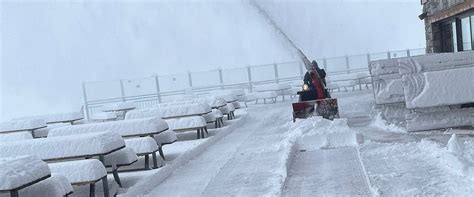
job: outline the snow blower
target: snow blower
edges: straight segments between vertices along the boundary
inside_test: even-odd
[[[306,118],[315,115],[331,120],[335,118],[339,118],[337,99],[333,98],[330,98],[329,92],[326,89],[324,84],[319,76],[318,72],[312,72],[316,75],[313,77],[312,83],[315,87],[310,88],[307,84],[303,87],[303,91],[298,92],[299,98],[299,102],[293,104],[293,122],[298,118]],[[276,31],[280,33],[287,42],[291,45],[305,65],[306,69],[308,70],[312,69],[311,63],[308,59],[302,52],[294,43],[285,33],[259,5],[255,1],[250,1],[251,5],[255,7],[263,17],[267,19],[270,25],[274,27]],[[312,88],[316,89],[317,95],[314,91],[308,90]]]
[[[317,71],[310,71],[313,76],[312,79],[312,83],[315,87],[316,91],[312,91],[307,83],[303,85],[303,90],[298,92],[299,97],[299,101],[296,103],[292,103],[293,111],[293,122],[295,122],[297,118],[304,119],[313,116],[321,116],[327,119],[332,120],[335,118],[339,118],[338,103],[336,98],[330,98],[330,94],[326,89],[324,84]],[[311,68],[311,64],[305,55],[300,51],[302,50],[297,49],[299,55],[308,70],[312,69]]]

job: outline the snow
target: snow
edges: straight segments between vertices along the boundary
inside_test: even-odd
[[[109,132],[96,132],[98,133],[93,133],[46,138],[35,139],[4,143],[0,143],[0,157],[8,157],[24,155],[35,155],[43,160],[48,160],[92,155],[103,154],[119,148],[125,146],[123,139],[119,135]]]
[[[221,111],[217,109],[213,109],[211,113],[212,114],[213,114],[215,118],[222,118],[223,116],[222,112]]]
[[[207,123],[216,121],[216,117],[215,117],[213,112],[210,113],[206,114],[205,114],[202,116],[205,120]]]
[[[16,120],[21,120],[40,119],[46,121],[46,123],[52,123],[66,121],[82,119],[84,118],[84,115],[82,113],[78,112],[69,112],[65,113],[49,114],[44,115],[30,116],[23,117],[15,119]]]
[[[134,119],[149,118],[154,117],[161,118],[162,116],[162,112],[157,108],[151,108],[149,109],[143,109],[133,110],[129,112],[125,115],[125,120]]]
[[[463,155],[463,148],[459,141],[459,140],[456,134],[453,134],[451,138],[449,140],[447,146],[448,151],[456,155]]]
[[[131,164],[136,161],[137,161],[138,158],[135,152],[129,147],[126,147],[124,148],[109,154],[105,156],[104,161],[104,165],[109,166],[114,166],[127,165]]]
[[[13,141],[24,140],[33,139],[32,134],[29,132],[16,132],[12,133],[8,133],[2,134],[0,132],[0,143]]]
[[[276,91],[267,91],[265,92],[258,92],[254,93],[254,94],[257,99],[267,99],[276,98],[278,95]]]
[[[30,186],[19,191],[19,196],[24,197],[35,197],[39,196],[58,197],[62,197],[73,192],[73,189],[67,178],[62,175],[63,174],[52,173],[50,178]],[[9,197],[9,194],[4,193],[6,194],[0,194],[0,197]]]
[[[16,120],[4,122],[0,123],[0,133],[3,132],[13,131],[24,130],[30,130],[43,127],[46,127],[46,122],[42,119],[29,119],[27,120]]]
[[[142,119],[132,119],[117,121],[85,124],[61,127],[53,129],[49,132],[48,137],[52,137],[69,135],[91,133],[105,131],[110,131],[121,136],[135,136],[148,134],[153,133],[157,133],[164,130],[168,128],[168,126],[165,121],[159,118],[144,118]]]
[[[117,117],[116,113],[112,112],[98,112],[100,113],[95,113],[91,114],[89,118],[90,120],[101,121],[113,120],[117,118]],[[129,111],[127,114],[127,116],[129,112],[130,113]]]
[[[205,114],[211,112],[212,110],[210,106],[206,104],[200,103],[195,103],[191,104],[182,105],[178,104],[162,104],[158,105],[159,110],[162,112],[162,117],[165,118],[169,118],[183,116],[196,115]]]
[[[427,130],[447,128],[454,127],[469,126],[474,124],[474,108],[467,108],[455,109],[457,108],[450,109],[447,105],[444,109],[436,108],[432,111],[428,111],[420,113],[408,113],[406,116],[406,127],[408,131],[414,131]]]
[[[408,109],[432,107],[468,103],[474,102],[474,67],[468,67],[466,68],[462,68],[438,71],[427,72],[423,73],[402,76],[403,80],[406,104]]]
[[[393,123],[390,123],[383,119],[381,113],[377,113],[377,114],[373,119],[370,125],[370,126],[375,127],[384,131],[395,132],[399,132],[403,133],[407,132],[406,129],[402,128],[402,127],[397,125]]]
[[[51,172],[60,174],[66,177],[68,181],[72,184],[82,183],[87,182],[93,182],[102,178],[108,174],[103,163],[96,159],[84,159],[86,160],[81,160],[61,162],[48,164]]]
[[[157,151],[159,147],[158,146],[156,141],[151,137],[138,137],[140,138],[135,138],[125,139],[125,141],[126,147],[130,148],[133,152],[138,153],[136,154],[150,153]]]
[[[278,91],[292,88],[291,84],[275,84],[271,83],[273,84],[256,85],[255,87],[255,91],[258,92],[276,91]]]
[[[171,129],[174,130],[186,129],[193,128],[206,127],[207,124],[205,119],[203,117],[199,116],[194,116],[190,117],[186,117],[173,119],[166,119],[166,121]]]
[[[154,135],[154,138],[157,143],[158,144],[160,145],[173,143],[173,142],[177,141],[177,137],[175,132],[173,130],[169,129],[157,135]]]
[[[51,174],[51,172],[46,163],[41,160],[37,157],[27,155],[29,156],[19,156],[3,158],[0,158],[0,190],[10,190],[15,189],[24,185],[35,181],[39,179],[47,176]]]
[[[119,103],[115,103],[107,105],[105,105],[102,109],[102,111],[119,111],[123,110],[132,109],[137,107],[135,103],[127,102],[123,102]]]

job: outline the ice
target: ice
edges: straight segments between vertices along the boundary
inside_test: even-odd
[[[21,120],[40,119],[46,121],[46,123],[54,123],[72,120],[76,120],[83,119],[84,117],[84,115],[82,113],[78,112],[68,112],[66,113],[48,114],[44,115],[32,116],[28,116],[15,119],[16,120]]]
[[[462,68],[438,71],[427,72],[418,74],[404,75],[403,80],[406,104],[408,109],[432,107],[450,105],[469,103],[474,102],[474,67],[469,67],[465,68]]]
[[[1,134],[0,132],[0,143],[7,142],[22,140],[24,140],[33,139],[32,134],[29,132],[15,132],[13,133],[9,133]]]
[[[12,190],[32,182],[50,175],[51,173],[50,168],[49,170],[48,165],[37,157],[28,155],[24,156],[18,156],[4,158],[0,158],[0,190]]]
[[[52,137],[69,135],[91,133],[103,131],[110,131],[121,136],[136,136],[144,134],[157,133],[164,130],[168,128],[167,123],[163,120],[159,118],[144,118],[142,119],[131,119],[118,121],[95,123],[69,126],[56,128],[51,130],[48,135],[48,137]]]
[[[4,143],[0,143],[0,157],[8,157],[24,155],[35,155],[43,160],[49,160],[91,155],[104,154],[125,146],[123,139],[119,135],[109,132],[98,132],[92,133],[85,134],[43,138]]]
[[[73,184],[88,182],[92,182],[98,180],[107,175],[107,172],[104,166],[99,160],[95,159],[85,159],[87,160],[68,161],[48,164],[51,172],[60,174],[66,177],[69,182]]]
[[[0,123],[0,133],[3,132],[11,131],[26,130],[30,130],[36,128],[46,127],[46,123],[44,119],[27,119],[25,120],[16,120],[4,122]]]
[[[207,124],[205,119],[203,117],[199,116],[191,116],[193,117],[188,117],[173,119],[166,119],[166,121],[171,129],[174,130],[187,129],[191,128],[195,128],[206,127]]]

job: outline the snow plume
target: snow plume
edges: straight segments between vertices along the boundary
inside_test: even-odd
[[[373,118],[373,120],[370,125],[372,127],[378,128],[385,131],[392,132],[406,133],[407,132],[406,129],[403,128],[395,124],[387,122],[388,121],[384,120],[380,112]]]
[[[347,124],[347,119],[336,119],[332,121],[325,119],[321,117],[312,117],[307,119],[301,120],[297,120],[294,126],[290,130],[290,131],[302,134],[299,140],[299,144],[301,149],[311,149],[332,148],[344,146],[357,146],[357,132],[349,127]]]

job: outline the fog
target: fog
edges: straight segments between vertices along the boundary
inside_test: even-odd
[[[258,64],[287,61],[296,59],[289,46],[259,14],[245,1],[186,1],[72,1],[0,1],[0,35],[0,84],[0,121],[20,116],[71,111],[78,111],[82,104],[81,82],[85,81],[108,80],[213,69],[218,67],[227,68]],[[404,1],[273,1],[257,1],[263,6],[281,27],[310,57],[336,56],[394,49],[424,47],[423,24],[417,17],[421,9],[418,1],[409,2]]]

